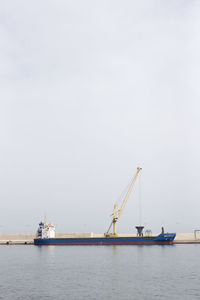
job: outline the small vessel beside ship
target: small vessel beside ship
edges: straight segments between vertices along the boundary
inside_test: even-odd
[[[144,235],[143,232],[144,226],[136,226],[137,231],[137,235],[133,236],[127,235],[119,236],[116,231],[116,224],[122,213],[125,207],[132,190],[141,168],[137,168],[137,171],[127,191],[121,206],[120,209],[117,209],[117,205],[115,203],[112,217],[112,221],[105,234],[101,236],[88,236],[90,237],[82,236],[69,237],[61,238],[57,238],[55,234],[55,226],[52,224],[47,224],[47,222],[40,222],[39,227],[37,231],[36,237],[34,240],[34,245],[169,245],[173,244],[176,234],[174,233],[164,233],[164,229],[162,226],[162,231],[160,234],[153,236],[148,230]],[[111,234],[110,231],[111,227],[113,227],[113,231]]]

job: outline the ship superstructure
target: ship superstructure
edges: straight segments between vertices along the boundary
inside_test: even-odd
[[[45,222],[40,222],[39,225],[36,235],[37,238],[40,239],[46,239],[55,238],[55,226],[52,224],[47,224],[46,220]]]

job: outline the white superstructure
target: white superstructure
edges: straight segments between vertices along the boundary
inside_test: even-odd
[[[55,238],[55,226],[52,224],[48,224],[45,222],[40,222],[39,225],[39,227],[37,231],[37,238],[45,239],[54,238]]]

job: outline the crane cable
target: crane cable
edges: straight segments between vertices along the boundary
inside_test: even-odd
[[[142,219],[142,202],[141,187],[141,177],[140,175],[138,179],[139,183],[138,195],[139,197],[138,196],[139,200],[138,198],[139,201],[139,224],[141,227]]]

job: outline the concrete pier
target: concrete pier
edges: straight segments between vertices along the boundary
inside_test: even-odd
[[[175,240],[174,239],[174,244],[200,244],[200,237],[196,235],[196,237],[194,233],[179,233],[181,234],[177,234]]]
[[[0,234],[0,245],[33,245],[33,241],[35,237],[35,234]],[[174,239],[174,244],[200,244],[200,233],[199,235],[192,233],[179,233],[181,234],[177,234],[175,240]],[[58,238],[80,237],[100,237],[104,236],[102,234],[84,233],[57,233],[56,236]],[[129,234],[125,235],[125,234],[118,235],[121,236],[134,236],[136,235]]]
[[[33,245],[33,241],[36,236],[36,234],[0,234],[0,245]],[[92,237],[93,235],[93,233],[56,233],[56,238],[64,238],[81,237]]]
[[[0,234],[0,245],[22,245],[26,244],[29,245],[33,244],[33,239],[35,238],[35,234]]]

